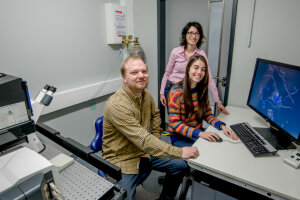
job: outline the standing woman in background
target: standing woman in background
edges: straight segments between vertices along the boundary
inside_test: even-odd
[[[167,100],[168,94],[171,88],[174,84],[183,80],[184,79],[185,71],[188,62],[190,58],[194,55],[200,55],[204,56],[207,61],[207,57],[204,51],[200,49],[203,42],[204,36],[202,26],[197,22],[190,22],[182,29],[182,35],[180,43],[180,46],[173,49],[170,56],[161,84],[160,95],[160,99],[161,103],[165,106],[167,105]],[[212,94],[213,98],[217,105],[218,112],[223,112],[227,115],[229,114],[224,106],[223,106],[221,101],[220,101],[216,85],[211,74],[210,68],[208,66],[209,80],[209,88]]]
[[[217,129],[222,130],[224,134],[234,140],[237,140],[237,137],[233,131],[226,127],[225,123],[214,117],[209,103],[208,92],[208,83],[209,81],[207,59],[201,55],[192,56],[187,64],[184,80],[174,85],[171,89],[168,97],[169,119],[169,132],[172,133],[171,138],[172,144],[179,147],[192,146],[193,143],[200,137],[209,141],[215,142],[221,138],[217,133],[210,131],[205,131],[202,125],[203,120]]]

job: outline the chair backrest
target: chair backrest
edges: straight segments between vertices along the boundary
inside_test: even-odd
[[[103,129],[103,122],[104,116],[100,116],[102,117],[97,118],[95,122],[95,126],[96,134],[91,143],[90,146],[93,151],[98,151],[102,150],[102,145]]]
[[[104,116],[100,116],[102,117],[97,118],[95,122],[95,126],[96,134],[92,141],[90,145],[90,148],[94,151],[98,151],[102,150],[102,146],[103,128],[103,122]],[[150,172],[146,173],[141,174],[141,175],[137,181],[138,186],[140,184],[149,176]],[[107,175],[102,171],[98,169],[98,174],[102,177],[106,177]]]
[[[97,152],[102,150],[102,145],[103,129],[103,121],[104,117],[102,116],[95,120],[95,128],[96,132],[95,136],[91,142],[90,147],[93,151]],[[105,177],[108,175],[102,171],[98,169],[98,173],[101,177]]]

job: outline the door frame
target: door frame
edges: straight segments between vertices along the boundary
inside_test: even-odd
[[[229,50],[228,54],[227,71],[227,75],[226,73],[227,78],[225,90],[224,101],[224,105],[225,107],[228,103],[229,88],[230,84],[231,74],[232,65],[233,53],[234,44],[235,34],[236,20],[237,12],[238,0],[233,0],[232,11],[231,25],[230,32]]]
[[[165,131],[165,114],[166,116],[165,107],[161,104],[160,99],[160,93],[161,81],[165,72],[166,61],[165,56],[166,58],[166,46],[165,42],[166,36],[166,0],[157,0],[157,42],[158,52],[157,50],[158,56],[158,103],[158,107],[160,111],[161,121],[162,119],[161,126]]]

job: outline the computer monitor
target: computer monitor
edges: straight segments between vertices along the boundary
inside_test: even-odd
[[[262,117],[270,124],[270,128],[265,129],[263,128],[254,128],[277,149],[283,149],[296,148],[291,142],[299,143],[300,139],[300,67],[258,58],[257,59],[250,90],[248,98],[247,105]]]

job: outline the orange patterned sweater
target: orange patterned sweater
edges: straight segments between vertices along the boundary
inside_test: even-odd
[[[174,133],[180,134],[184,136],[197,139],[199,137],[199,133],[205,130],[202,128],[203,124],[202,121],[205,120],[209,124],[220,130],[220,125],[225,123],[215,118],[209,105],[208,106],[204,115],[201,119],[197,121],[196,116],[196,112],[198,111],[199,107],[197,99],[197,94],[196,89],[192,89],[192,96],[194,108],[194,114],[190,118],[186,119],[185,114],[184,104],[183,97],[183,86],[182,81],[181,83],[174,85],[171,90],[168,97],[169,120],[169,132]]]

